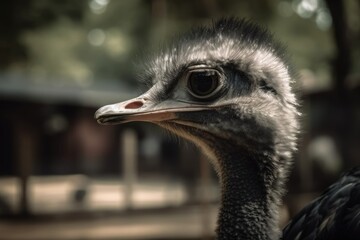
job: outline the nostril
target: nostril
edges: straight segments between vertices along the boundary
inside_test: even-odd
[[[129,103],[123,108],[128,109],[137,109],[143,106],[143,102],[139,101],[137,101]]]

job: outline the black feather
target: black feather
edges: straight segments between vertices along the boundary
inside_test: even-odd
[[[283,232],[283,240],[292,239],[303,240],[307,239],[312,240],[355,240],[360,238],[360,167],[357,167],[348,172],[341,177],[341,179],[329,187],[320,197],[316,199],[299,213],[285,228]]]

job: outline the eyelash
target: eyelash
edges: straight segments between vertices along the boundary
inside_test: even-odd
[[[273,94],[277,95],[277,91],[272,87],[267,84],[265,80],[261,80],[259,83],[259,88],[266,92],[271,92]]]

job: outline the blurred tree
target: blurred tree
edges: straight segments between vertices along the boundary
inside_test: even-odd
[[[10,65],[15,63],[18,64],[28,60],[27,48],[21,41],[20,35],[25,31],[32,30],[38,28],[44,27],[51,24],[59,18],[65,16],[75,21],[81,21],[83,14],[83,7],[86,2],[85,0],[73,1],[69,0],[59,1],[33,0],[18,0],[16,1],[5,1],[1,3],[0,14],[0,51],[2,52],[2,56],[0,60],[0,68],[5,68]]]
[[[334,135],[335,140],[339,148],[343,162],[346,168],[357,165],[358,160],[351,156],[351,149],[348,145],[355,141],[351,138],[354,137],[354,130],[356,130],[356,103],[353,98],[354,93],[353,89],[349,88],[348,81],[350,75],[353,68],[353,64],[351,50],[353,49],[351,36],[355,36],[350,33],[345,10],[344,3],[343,1],[329,0],[325,0],[328,6],[332,16],[333,22],[333,34],[336,47],[336,54],[333,60],[332,69],[334,85],[333,92],[334,96],[332,97],[333,105],[331,110],[334,121],[334,126],[337,130]]]
[[[120,1],[102,0],[61,1],[31,0],[4,2],[5,7],[1,8],[2,16],[2,35],[0,47],[4,50],[4,56],[1,60],[0,67],[15,66],[16,71],[24,72],[28,76],[40,81],[71,82],[83,86],[87,86],[93,83],[107,81],[111,82],[120,81],[136,85],[132,75],[139,73],[138,69],[133,67],[133,61],[141,58],[145,49],[150,52],[157,48],[158,44],[164,42],[174,35],[185,31],[195,25],[209,23],[214,19],[226,16],[246,17],[267,26],[275,33],[278,38],[284,40],[293,56],[295,64],[300,69],[307,69],[314,73],[318,81],[314,82],[312,87],[323,88],[329,86],[329,66],[327,61],[333,54],[333,46],[330,33],[327,28],[329,21],[323,23],[321,31],[316,23],[319,14],[326,20],[327,9],[322,0],[314,1],[319,3],[304,15],[304,1],[296,0],[279,0],[275,1],[261,0],[253,1],[215,0],[195,0],[190,2],[177,0],[168,1],[164,0],[124,0]]]

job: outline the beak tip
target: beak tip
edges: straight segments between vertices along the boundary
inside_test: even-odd
[[[96,120],[98,124],[105,125],[105,122],[103,120],[104,115],[107,113],[107,108],[104,108],[107,106],[105,106],[100,108],[95,112],[94,117],[95,121]]]
[[[101,115],[99,112],[100,109],[96,111],[94,115],[94,119],[97,120],[98,120]]]
[[[101,116],[101,112],[100,114],[98,110],[97,110],[94,115],[94,119],[98,122],[99,122]]]

